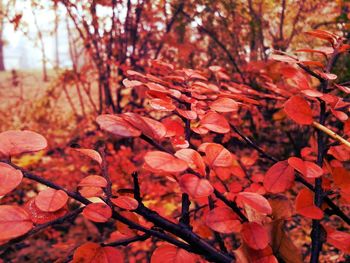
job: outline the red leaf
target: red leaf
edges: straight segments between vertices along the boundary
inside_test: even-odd
[[[153,119],[141,116],[138,114],[130,112],[128,112],[121,115],[124,120],[125,120],[131,124],[138,129],[142,131],[143,134],[150,138],[158,140],[162,139],[166,134],[166,129],[164,125],[160,122]]]
[[[208,113],[204,115],[200,122],[201,126],[211,131],[218,133],[228,133],[230,130],[230,126],[225,117],[215,112],[208,112]]]
[[[183,192],[187,193],[194,198],[208,197],[212,194],[214,190],[212,186],[208,180],[200,178],[192,174],[186,174],[182,176],[181,177],[179,181],[180,186]]]
[[[183,249],[170,245],[163,245],[155,249],[151,257],[151,263],[193,263],[197,262],[196,257],[196,256],[190,253]]]
[[[26,131],[28,130],[22,131],[11,130],[0,133],[0,155],[11,156],[19,155],[19,154],[39,151],[45,149],[47,146],[47,142],[45,138],[41,135],[37,133],[30,131]]]
[[[121,251],[117,249],[112,247],[106,246],[103,247],[96,243],[88,242],[82,245],[83,246],[78,247],[74,253],[72,263],[112,263],[110,262],[120,263],[124,262],[124,257]]]
[[[35,203],[37,207],[41,210],[45,212],[54,212],[60,209],[66,204],[68,199],[68,195],[63,191],[61,190],[57,190],[50,188],[47,189],[43,191],[41,191],[35,199]]]
[[[239,232],[241,228],[241,224],[240,221],[238,217],[230,208],[226,207],[219,207],[212,210],[207,214],[206,219],[206,225],[212,229],[213,230],[220,233],[226,233]]]
[[[176,152],[175,155],[178,158],[185,161],[189,166],[192,169],[198,172],[203,176],[205,176],[206,173],[205,168],[205,164],[203,159],[201,155],[196,151],[192,149],[181,149]]]
[[[45,212],[41,210],[36,206],[35,202],[35,198],[33,198],[28,201],[23,207],[25,211],[29,214],[30,218],[34,224],[43,224],[56,219],[65,215],[68,211],[65,206],[61,209],[54,212]]]
[[[124,209],[129,210],[135,210],[138,206],[138,202],[134,198],[127,196],[120,196],[116,198],[111,198],[111,202],[117,206]]]
[[[256,210],[258,212],[264,214],[270,214],[272,213],[272,209],[267,199],[261,195],[256,193],[248,192],[242,192],[237,195],[237,203],[243,205],[247,205],[252,208]]]
[[[112,216],[112,212],[111,208],[107,205],[103,203],[91,203],[84,208],[83,213],[82,211],[83,216],[92,221],[101,223],[106,222],[107,222],[110,217]]]
[[[265,228],[259,224],[255,222],[251,222],[247,223],[243,223],[241,232],[242,238],[248,246],[256,250],[260,250],[265,248],[268,246],[269,240],[268,234]]]
[[[106,179],[101,176],[95,175],[90,175],[82,179],[78,185],[78,186],[83,187],[101,187],[103,188],[107,186],[107,182]]]
[[[25,210],[20,207],[16,206],[4,205],[0,205],[0,240],[6,240],[15,238],[20,236],[26,233],[33,228],[33,224],[28,214]]]
[[[158,151],[154,151],[150,152],[147,152],[145,156],[144,155],[144,159],[147,165],[153,169],[160,171],[162,171],[172,173],[181,172],[185,171],[188,167],[188,164],[184,161],[180,159],[176,158],[172,155],[164,152]]]
[[[197,119],[197,113],[195,111],[185,110],[184,110],[177,108],[177,112],[183,117],[190,120],[194,120]]]
[[[295,201],[296,211],[297,213],[302,215],[308,218],[315,219],[319,220],[323,218],[323,211],[314,204],[314,198],[312,192],[306,189],[302,189],[298,194]]]
[[[16,169],[9,165],[5,163],[0,162],[0,196],[1,196],[5,195],[10,192],[14,189],[21,183],[23,176],[22,172],[20,170]]]
[[[287,161],[280,161],[275,164],[266,172],[263,183],[266,190],[272,193],[278,193],[283,192],[289,189],[294,181],[294,172],[293,168],[289,166]]]
[[[167,132],[165,137],[182,136],[184,135],[184,128],[181,120],[167,118],[161,121],[166,128]]]
[[[176,109],[176,106],[173,104],[171,99],[165,100],[166,99],[155,98],[153,100],[152,98],[149,102],[150,105],[153,109],[161,111],[172,111]]]
[[[102,159],[100,155],[97,151],[91,149],[75,148],[71,148],[74,150],[81,153],[82,154],[92,159],[101,165],[102,163]]]
[[[209,165],[215,167],[231,167],[233,163],[233,158],[231,153],[225,148],[219,144],[211,143],[204,143],[197,149],[200,151],[204,151],[206,155],[206,159]]]
[[[297,63],[298,61],[298,59],[287,55],[271,54],[269,58],[277,61],[291,63]]]
[[[293,96],[286,101],[284,105],[284,110],[289,117],[297,123],[303,125],[309,125],[313,123],[312,111],[307,101],[301,97],[299,96]]]
[[[101,115],[96,118],[96,121],[99,125],[101,129],[110,133],[116,136],[129,137],[137,137],[141,135],[141,131],[132,126],[129,122],[125,121],[124,119],[117,115],[105,114],[106,115]]]
[[[323,171],[321,167],[320,167],[316,164],[312,162],[307,161],[303,161],[302,159],[295,157],[290,157],[288,160],[289,165],[291,166],[303,175],[308,178],[317,178],[323,175]]]
[[[218,112],[234,112],[238,111],[238,103],[235,101],[231,99],[227,98],[219,98],[210,104],[210,108]]]

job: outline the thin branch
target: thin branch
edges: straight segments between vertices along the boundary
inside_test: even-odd
[[[350,142],[346,140],[339,135],[333,131],[329,129],[323,125],[315,121],[314,121],[312,125],[319,130],[323,132],[332,138],[341,143],[350,148]]]

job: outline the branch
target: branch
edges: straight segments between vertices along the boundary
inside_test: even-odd
[[[333,131],[329,129],[323,125],[319,123],[314,121],[312,125],[319,130],[323,132],[332,138],[345,145],[350,148],[350,142],[346,140],[339,135]]]
[[[134,242],[140,241],[144,241],[151,237],[149,234],[142,234],[144,235],[138,235],[130,238],[122,239],[114,242],[106,243],[101,244],[104,246],[126,246]]]
[[[161,216],[156,212],[144,206],[143,202],[136,196],[140,196],[138,183],[138,177],[136,172],[133,173],[134,185],[134,189],[137,189],[134,194],[135,195],[135,199],[138,198],[140,202],[138,208],[133,211],[142,216],[147,220],[169,232],[179,237],[189,243],[195,249],[196,253],[200,254],[206,258],[206,259],[221,262],[231,262],[233,259],[229,256],[217,250],[203,239],[192,231],[189,227],[185,227],[181,224],[176,224]]]
[[[198,30],[203,32],[207,34],[224,52],[227,56],[237,72],[238,72],[244,82],[245,79],[244,76],[242,72],[238,66],[238,64],[235,59],[225,45],[219,40],[215,34],[204,27],[200,25],[197,25]],[[181,13],[191,22],[195,20],[188,14],[185,11],[181,10]]]
[[[129,226],[130,228],[138,230],[168,242],[176,246],[184,249],[190,252],[199,254],[195,251],[194,251],[191,246],[168,235],[142,226],[132,221],[113,210],[112,218],[121,222]],[[45,185],[54,189],[59,190],[65,191],[67,194],[69,196],[75,200],[80,202],[86,206],[92,202],[82,196],[78,193],[69,191],[63,187],[45,179],[37,175],[30,173],[26,171],[22,168],[15,165],[11,163],[8,163],[12,166],[17,169],[21,170],[24,176],[29,179]]]

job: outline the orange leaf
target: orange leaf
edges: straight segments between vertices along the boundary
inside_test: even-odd
[[[230,130],[230,126],[225,117],[215,112],[209,112],[204,115],[200,122],[201,126],[211,131],[218,133],[228,133]]]
[[[73,149],[78,152],[79,152],[84,155],[92,159],[101,165],[102,163],[102,159],[100,155],[97,151],[91,149],[75,148],[71,148]]]
[[[225,148],[219,144],[211,143],[204,143],[197,149],[200,151],[204,151],[206,155],[206,159],[208,163],[210,166],[219,167],[228,167],[232,166],[233,162],[233,158],[231,153]]]
[[[138,206],[138,202],[134,198],[127,196],[120,196],[116,198],[111,198],[111,202],[117,206],[124,209],[129,210],[133,210],[137,208]]]
[[[106,115],[101,115],[96,118],[96,121],[99,125],[101,129],[110,133],[116,136],[129,137],[137,137],[141,135],[141,131],[132,126],[129,122],[125,121],[124,119],[117,115],[105,114]]]
[[[5,163],[0,162],[0,196],[1,196],[5,195],[10,192],[14,189],[21,183],[23,176],[22,172],[20,170],[16,169],[9,165]]]
[[[30,131],[26,131],[11,130],[0,133],[0,155],[11,156],[19,155],[19,154],[39,151],[45,149],[47,146],[47,142],[45,138],[41,135],[37,133]]]
[[[293,120],[297,123],[303,125],[309,125],[313,123],[312,111],[307,101],[301,97],[299,96],[293,96],[286,101],[284,105],[284,110],[287,115]]]
[[[207,214],[206,219],[206,225],[213,230],[220,233],[226,233],[239,232],[241,228],[241,224],[238,217],[230,208],[226,207],[219,207],[212,210]]]
[[[214,190],[213,187],[208,180],[200,178],[192,174],[186,174],[180,177],[179,183],[182,190],[182,191],[187,193],[194,198],[208,197],[212,194]]]
[[[237,195],[237,203],[242,205],[246,205],[254,209],[258,212],[264,214],[270,214],[272,213],[272,209],[267,199],[261,195],[256,193],[250,192],[242,192]]]
[[[103,188],[107,186],[107,182],[106,179],[101,176],[95,175],[90,175],[82,179],[78,185],[80,187],[101,187]]]
[[[74,253],[72,263],[107,263],[114,262],[119,263],[124,262],[124,257],[121,251],[115,248],[107,246],[103,246],[103,247],[96,243],[88,242],[82,245],[83,246],[78,247]]]
[[[153,109],[161,111],[172,111],[176,109],[176,106],[173,104],[171,99],[165,100],[166,99],[157,98],[153,98],[155,99],[151,99],[149,102],[150,105]]]
[[[0,205],[0,240],[4,240],[11,239],[18,237],[26,233],[33,228],[33,224],[28,214],[25,210],[20,207],[16,206],[4,205]]]
[[[65,215],[68,211],[65,207],[61,208],[61,209],[54,212],[45,212],[41,210],[36,206],[35,202],[35,198],[33,198],[28,201],[23,207],[25,211],[29,214],[30,218],[34,224],[43,224],[56,219]]]
[[[197,119],[197,113],[194,111],[188,110],[184,110],[177,108],[177,112],[183,117],[186,119],[190,120],[194,120]]]
[[[140,130],[145,135],[150,138],[158,140],[162,139],[166,134],[166,129],[164,125],[160,122],[150,118],[144,117],[138,114],[130,112],[128,112],[121,115],[124,120],[128,122],[136,128]]]
[[[253,222],[243,223],[241,232],[242,238],[247,245],[252,248],[256,250],[260,250],[265,248],[268,246],[269,240],[268,234],[265,228],[259,224],[255,222]]]
[[[303,161],[302,159],[295,157],[290,157],[288,160],[289,165],[291,166],[303,175],[308,178],[317,178],[323,175],[323,171],[321,167],[320,167],[316,164],[312,162],[307,161]]]
[[[37,207],[41,210],[45,212],[54,212],[60,209],[66,204],[68,199],[68,195],[63,191],[61,190],[57,190],[50,188],[47,189],[43,191],[41,191],[35,199],[35,203]]]
[[[166,172],[172,173],[181,172],[185,171],[188,167],[188,164],[184,161],[180,159],[176,158],[172,155],[164,152],[158,151],[153,151],[151,152],[147,152],[145,156],[144,155],[144,159],[147,165],[153,169]]]
[[[306,189],[302,189],[298,194],[295,201],[296,211],[297,213],[309,218],[318,220],[323,218],[323,211],[314,204],[314,198],[312,192]]]
[[[205,168],[205,164],[203,159],[201,155],[196,151],[192,149],[180,149],[182,150],[178,150],[175,154],[176,157],[187,162],[190,168],[198,172],[202,175],[204,176],[206,173]]]
[[[101,223],[106,222],[107,222],[110,217],[112,216],[112,212],[111,208],[107,205],[103,203],[91,203],[84,208],[83,213],[82,211],[83,216],[92,221]]]
[[[266,172],[263,183],[266,190],[272,193],[278,193],[283,192],[289,189],[291,186],[294,180],[294,172],[293,168],[289,166],[287,161],[280,161],[275,164]]]
[[[151,263],[193,263],[197,262],[196,257],[196,256],[190,253],[183,249],[170,245],[163,245],[155,249],[151,257]]]
[[[234,112],[238,111],[238,103],[235,101],[229,98],[220,98],[211,103],[209,107],[213,110],[217,111],[218,112]]]

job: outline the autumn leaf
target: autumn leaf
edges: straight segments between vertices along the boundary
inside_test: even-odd
[[[101,176],[97,175],[89,175],[81,180],[78,185],[80,187],[99,187],[103,188],[107,186],[107,182],[105,178]]]
[[[107,114],[103,115],[101,115],[96,118],[96,121],[99,125],[101,129],[110,133],[116,136],[129,137],[137,137],[141,135],[141,131],[132,126],[132,125],[119,116],[115,115]]]
[[[180,149],[182,150],[178,150],[175,154],[176,157],[187,162],[190,168],[198,172],[203,176],[205,176],[206,172],[205,169],[205,164],[203,159],[201,155],[196,151],[192,149]]]
[[[312,111],[309,105],[306,100],[299,96],[293,96],[287,100],[284,105],[284,110],[287,115],[293,120],[297,123],[303,125],[308,125],[312,124],[313,120]]]
[[[11,130],[0,133],[0,155],[9,156],[15,156],[20,154],[34,152],[42,150],[47,147],[47,142],[45,138],[41,135],[35,132],[26,130],[24,131]]]
[[[217,207],[209,212],[206,217],[206,225],[213,230],[218,232],[221,233],[228,233],[239,232],[241,229],[241,225],[240,221],[238,217],[230,208],[226,207]]]
[[[54,212],[60,209],[66,204],[68,199],[68,195],[63,191],[61,190],[57,190],[50,188],[46,189],[46,190],[39,192],[38,196],[35,199],[35,203],[37,207],[41,210],[45,212]]]
[[[184,262],[189,263],[193,263],[197,262],[196,257],[196,256],[190,253],[183,249],[170,245],[162,245],[154,250],[151,257],[151,263],[180,263]]]
[[[245,243],[250,247],[256,250],[260,250],[265,248],[268,246],[269,240],[268,234],[265,228],[261,225],[255,222],[247,222],[242,225],[241,236]]]
[[[153,169],[166,172],[173,173],[181,172],[185,171],[188,167],[188,164],[184,161],[180,159],[176,158],[172,155],[171,154],[159,151],[154,151],[150,152],[147,152],[145,156],[144,155],[144,159],[147,165],[148,165]]]
[[[275,164],[266,172],[263,183],[266,190],[272,193],[278,193],[283,192],[289,189],[292,185],[294,181],[294,171],[292,167],[288,165],[288,161],[280,161]]]
[[[21,183],[23,176],[22,172],[20,170],[16,169],[9,165],[5,163],[0,162],[0,196],[1,196],[5,195],[13,190]]]
[[[201,126],[211,131],[218,133],[228,133],[230,130],[230,126],[226,119],[221,115],[215,112],[207,112],[203,117],[200,122]]]
[[[261,195],[257,193],[249,192],[240,192],[237,196],[237,200],[236,198],[237,203],[241,205],[241,206],[246,205],[254,209],[258,212],[264,214],[270,214],[272,213],[272,209],[267,199]]]
[[[102,163],[102,158],[98,152],[94,150],[90,149],[76,148],[71,148],[74,150],[90,158],[95,161],[101,165]]]
[[[307,161],[303,161],[302,159],[295,157],[290,157],[288,160],[289,165],[299,172],[304,176],[308,178],[317,178],[323,175],[323,171],[321,167],[320,167],[316,164],[312,162]]]
[[[232,166],[233,162],[233,158],[231,153],[225,148],[222,146],[218,144],[212,143],[204,143],[197,149],[200,151],[204,151],[206,155],[206,159],[209,165],[215,167],[228,167]]]
[[[101,246],[97,243],[87,242],[76,249],[74,253],[72,263],[83,263],[87,262],[92,263],[104,263],[117,262],[115,263],[121,262],[119,263],[124,262],[124,257],[121,251],[113,247],[107,246]]]
[[[183,192],[188,193],[191,197],[196,198],[206,197],[210,196],[213,192],[214,191],[213,187],[208,180],[202,178],[198,178],[198,177],[192,174],[184,174],[186,175],[182,175],[179,181],[179,184]]]
[[[90,220],[95,222],[102,223],[107,222],[110,217],[111,219],[112,213],[112,212],[111,208],[107,205],[103,203],[90,203],[92,204],[88,204],[84,209],[82,213],[84,217]]]
[[[298,194],[296,198],[295,203],[296,212],[299,214],[304,216],[308,218],[319,220],[323,218],[323,211],[314,204],[314,198],[312,192],[306,189],[302,189]]]
[[[134,198],[127,196],[120,196],[116,198],[111,198],[111,202],[115,205],[123,209],[128,210],[135,210],[138,206],[138,202]]]
[[[0,205],[0,240],[6,240],[15,238],[23,235],[32,229],[33,224],[27,212],[23,209],[21,207],[8,205]]]
[[[229,98],[220,98],[211,103],[209,107],[213,110],[219,112],[224,112],[222,113],[229,112],[236,112],[238,109],[238,103],[235,101]]]

